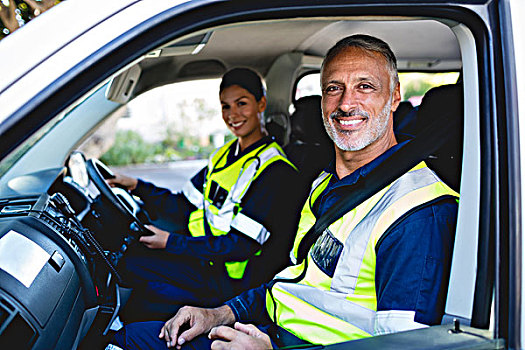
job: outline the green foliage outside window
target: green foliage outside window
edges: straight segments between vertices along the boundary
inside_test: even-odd
[[[140,135],[136,132],[128,130],[129,131],[117,131],[115,138],[115,143],[105,154],[101,156],[101,161],[109,165],[119,165],[143,163],[153,158],[156,153],[160,152],[161,145],[150,144],[144,141]]]
[[[129,130],[124,131],[117,131],[114,142],[110,149],[100,157],[101,161],[108,165],[118,166],[123,165],[149,163],[160,163],[184,159],[198,159],[205,158],[213,151],[213,145],[203,147],[198,145],[197,141],[189,137],[178,134],[173,135],[159,143],[150,143],[145,141],[139,133]]]
[[[430,89],[436,86],[447,84],[453,84],[457,82],[459,76],[459,72],[432,73],[414,72],[401,72],[399,76],[403,101],[408,100],[414,97],[421,97]]]

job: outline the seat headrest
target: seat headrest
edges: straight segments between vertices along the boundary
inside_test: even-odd
[[[463,118],[463,89],[461,84],[448,84],[431,88],[425,94],[419,106],[414,108],[407,113],[405,113],[407,107],[400,105],[394,113],[394,129],[396,133],[405,134],[414,136],[418,135],[421,130],[424,130],[428,123],[438,118],[442,118],[445,113],[454,117],[452,118]]]
[[[287,115],[283,113],[273,113],[265,116],[265,127],[269,135],[274,137],[277,142],[281,145],[285,145],[288,141],[290,136],[290,122]]]
[[[456,122],[454,127],[449,129],[449,141],[441,147],[427,160],[427,164],[450,186],[455,190],[459,191],[460,186],[463,149],[463,84],[450,84],[436,87],[429,90],[424,96],[417,112],[416,125],[416,130],[421,130],[432,121],[437,120],[442,120],[447,128],[447,120]]]
[[[426,124],[429,120],[433,120],[443,115],[443,113],[452,113],[455,117],[463,119],[463,89],[462,84],[449,84],[447,85],[438,86],[431,89],[425,94],[419,107],[418,116],[418,122]]]
[[[294,142],[298,141],[303,143],[314,144],[331,144],[331,141],[328,136],[325,129],[322,118],[321,101],[321,96],[317,95],[312,96],[305,96],[294,102],[295,110],[291,117],[291,141]]]
[[[397,109],[393,113],[393,125],[394,131],[396,135],[400,133],[406,133],[408,127],[414,120],[416,116],[416,111],[413,106],[411,102],[407,101],[401,101],[399,104]]]

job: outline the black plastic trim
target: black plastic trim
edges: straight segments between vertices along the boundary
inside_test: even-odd
[[[495,257],[497,248],[495,244],[497,212],[499,205],[496,200],[498,188],[495,175],[497,168],[495,158],[497,154],[495,131],[494,127],[495,101],[491,98],[494,92],[493,59],[491,47],[492,42],[491,31],[485,27],[483,35],[477,36],[476,45],[478,60],[478,68],[480,103],[480,144],[481,152],[480,167],[481,171],[480,178],[480,207],[477,264],[477,268],[471,325],[477,328],[489,329],[491,304],[494,293],[495,273]]]
[[[500,302],[507,301],[505,312],[499,312],[500,322],[507,325],[507,329],[500,329],[498,335],[507,339],[509,348],[522,348],[521,331],[521,305],[522,243],[521,234],[522,230],[521,215],[521,182],[518,107],[518,98],[516,82],[516,64],[513,46],[513,36],[511,22],[510,4],[508,0],[498,2],[499,26],[499,42],[495,45],[497,68],[496,76],[498,79],[496,99],[500,102],[499,111],[503,117],[498,117],[497,121],[502,125],[498,126],[500,155],[506,159],[499,168],[500,172],[501,195],[500,202],[506,204],[506,208],[501,208],[501,234],[502,246],[500,260],[500,270],[505,272],[501,279],[500,292]]]

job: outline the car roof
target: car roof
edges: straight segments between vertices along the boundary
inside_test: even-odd
[[[431,19],[405,20],[392,18],[388,20],[374,17],[352,19],[346,18],[299,18],[280,20],[273,20],[224,26],[200,33],[193,37],[195,43],[201,40],[200,51],[195,55],[191,48],[197,48],[198,44],[191,45],[186,54],[177,51],[182,45],[177,43],[169,44],[155,52],[156,59],[148,59],[140,62],[145,83],[138,86],[136,92],[140,93],[154,87],[177,81],[199,78],[220,77],[227,69],[237,66],[249,66],[265,76],[275,61],[280,57],[288,53],[299,53],[303,55],[303,64],[305,68],[318,69],[327,50],[342,38],[350,34],[365,33],[378,37],[389,43],[398,59],[399,70],[436,71],[457,70],[461,69],[461,57],[457,40],[448,26],[441,22]],[[187,44],[192,42],[191,37],[186,39]]]
[[[297,18],[282,20],[271,20],[228,25],[211,29],[186,39],[186,43],[201,39],[202,49],[196,54],[192,51],[185,54],[180,50],[183,44],[172,43],[165,45],[154,59],[149,59],[140,63],[144,73],[144,83],[138,86],[138,93],[167,83],[198,78],[208,78],[220,76],[228,68],[241,65],[252,67],[264,75],[276,59],[285,53],[298,52],[310,57],[311,66],[318,67],[322,57],[330,46],[343,37],[353,33],[365,33],[379,37],[389,43],[398,58],[400,70],[460,70],[460,54],[456,39],[447,24],[435,20],[394,17],[363,16],[354,18],[342,17]],[[116,0],[109,2],[98,0],[87,2],[80,0],[67,0],[28,23],[25,27],[0,41],[0,52],[4,63],[0,68],[0,93],[44,61],[102,24],[117,26],[121,20],[117,14],[125,12],[128,19],[136,23],[153,19],[168,8],[177,5],[172,1],[150,1]],[[155,4],[149,13],[132,12],[131,9],[141,3]],[[81,12],[82,16],[73,16],[69,14]],[[196,1],[201,5],[211,1]],[[27,45],[20,46],[22,41]]]

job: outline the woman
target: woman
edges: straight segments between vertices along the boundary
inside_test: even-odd
[[[181,193],[174,194],[170,191],[141,180],[119,175],[108,181],[111,186],[123,186],[142,199],[148,212],[157,220],[169,221],[175,229],[170,232],[149,224],[152,235],[140,237],[140,241],[146,248],[138,246],[123,261],[121,269],[134,291],[122,315],[126,321],[135,321],[168,318],[182,305],[214,306],[247,289],[267,281],[288,262],[288,256],[293,240],[300,202],[296,168],[286,159],[280,146],[266,133],[262,119],[266,104],[264,86],[258,74],[246,67],[229,70],[223,77],[220,86],[220,98],[223,120],[236,138],[218,149],[210,156],[208,164],[185,185]]]

